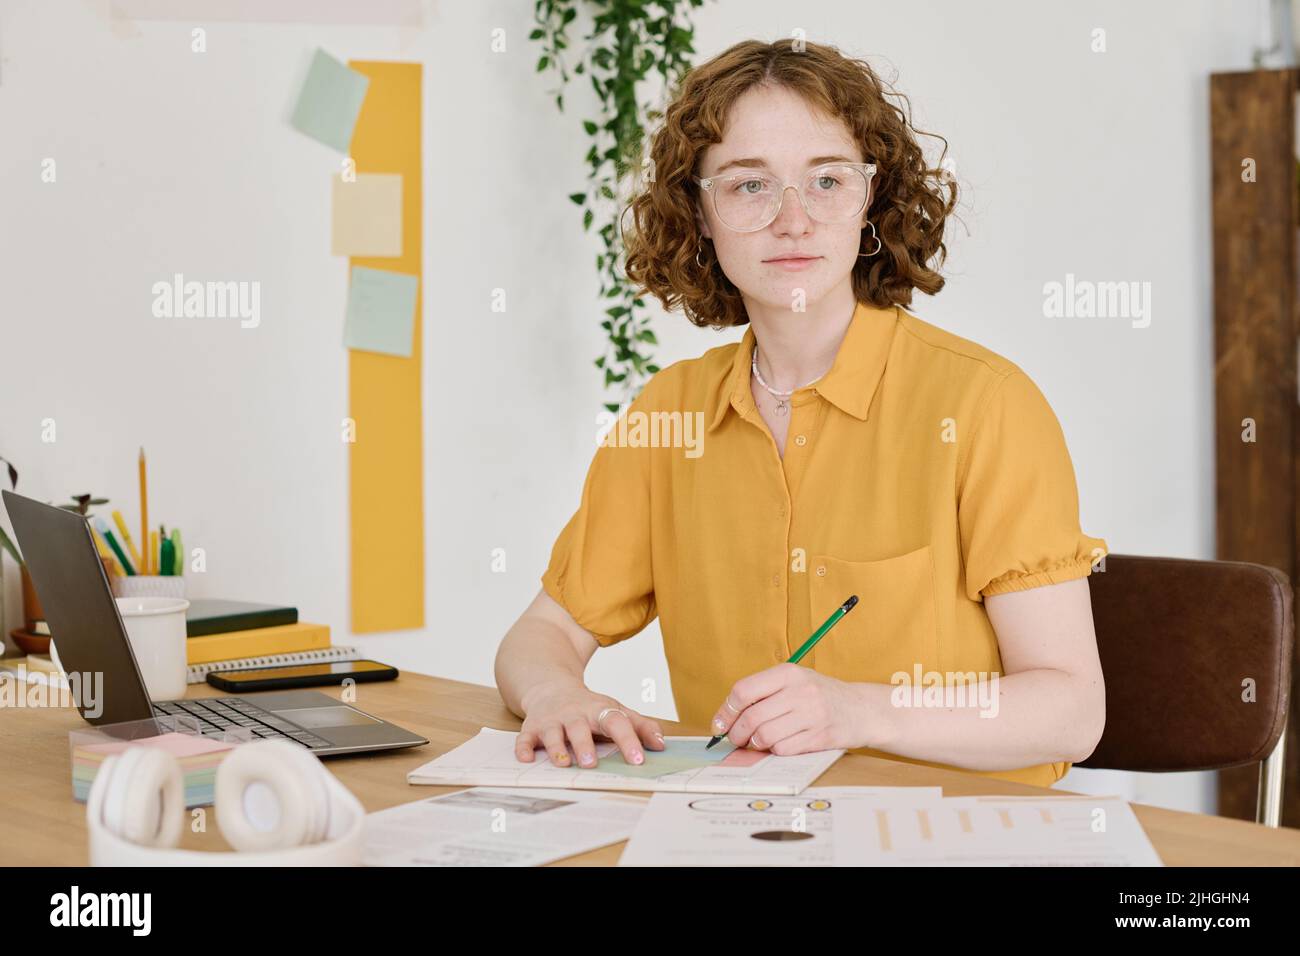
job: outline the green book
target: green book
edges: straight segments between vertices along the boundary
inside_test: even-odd
[[[229,600],[196,598],[190,600],[190,605],[186,612],[187,637],[196,637],[298,623],[298,611],[294,607]]]

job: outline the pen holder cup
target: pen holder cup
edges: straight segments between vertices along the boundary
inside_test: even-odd
[[[114,596],[122,598],[139,597],[155,597],[186,598],[186,578],[182,576],[142,575],[123,576],[119,574],[109,578]]]
[[[77,729],[69,733],[71,756],[73,795],[76,801],[85,803],[96,775],[106,758],[135,745],[159,747],[175,755],[182,765],[185,807],[212,806],[215,799],[215,778],[217,766],[235,747],[258,739],[246,728],[231,728],[220,734],[201,734],[197,719],[187,715],[160,715],[153,718]]]

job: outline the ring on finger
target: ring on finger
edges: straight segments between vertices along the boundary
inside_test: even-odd
[[[603,728],[602,723],[607,714],[614,712],[621,713],[630,720],[629,715],[620,708],[614,707],[607,707],[601,711],[596,720],[597,728],[604,734],[608,735]]]

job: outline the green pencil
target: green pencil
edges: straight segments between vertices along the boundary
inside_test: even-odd
[[[811,635],[789,659],[787,663],[799,663],[802,659],[831,629],[842,617],[855,607],[859,600],[856,595],[852,595],[830,615],[826,621]],[[722,739],[722,735],[714,735],[704,749],[709,749]]]
[[[174,566],[172,574],[176,576],[183,575],[184,558],[181,543],[181,535],[179,529],[174,527],[171,537],[173,548]]]

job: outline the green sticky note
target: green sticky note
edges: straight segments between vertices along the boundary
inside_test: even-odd
[[[344,343],[349,348],[407,357],[412,355],[414,326],[419,279],[415,276],[358,266],[353,266],[348,298]]]
[[[294,127],[309,136],[345,154],[349,151],[354,128],[369,84],[369,78],[351,69],[319,48],[315,53],[290,121]]]
[[[628,764],[618,749],[599,760],[598,767],[599,771],[640,778],[652,778],[718,763],[737,748],[727,741],[721,741],[709,750],[704,750],[708,740],[684,740],[666,739],[664,751],[654,751],[647,748],[641,748],[646,761],[639,765]]]

